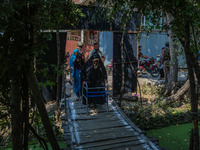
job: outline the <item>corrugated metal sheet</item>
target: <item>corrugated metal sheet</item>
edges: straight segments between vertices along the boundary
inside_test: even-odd
[[[140,44],[142,47],[142,53],[147,56],[152,57],[156,59],[157,57],[157,55],[161,54],[161,48],[166,46],[165,45],[165,44],[168,40],[168,38],[167,33],[163,32],[162,33],[156,32],[150,33],[148,36],[148,34],[143,32],[143,33],[140,34],[139,46]],[[185,68],[186,66],[186,62],[185,55],[183,52],[181,56],[180,54],[178,58],[179,62],[179,68]]]
[[[152,33],[148,35],[146,34],[148,33],[141,33],[140,36],[139,45],[143,46],[142,47],[142,53],[147,56],[156,58],[158,54],[161,54],[161,48],[166,46],[165,45],[165,44],[168,40],[168,38],[166,34],[164,33],[160,33],[154,32],[156,33]]]
[[[109,63],[113,58],[113,32],[100,32],[99,35],[99,39],[100,43],[99,41],[100,46],[100,50],[102,50],[105,57],[105,61],[104,63],[105,65]]]

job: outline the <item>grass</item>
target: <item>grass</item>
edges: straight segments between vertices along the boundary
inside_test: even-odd
[[[29,145],[29,150],[43,150],[43,148],[39,144]],[[67,147],[66,142],[60,141],[58,142],[60,147],[60,148],[66,148]],[[48,148],[49,150],[52,150],[51,146],[49,142],[47,144],[48,145]],[[12,150],[12,148],[4,148],[4,149],[2,149],[2,150]],[[1,150],[1,149],[0,150]]]
[[[164,148],[168,150],[187,150],[189,149],[190,137],[190,133],[192,126],[191,122],[186,124],[183,124],[179,125],[179,124],[159,129],[148,130],[146,131],[147,135],[147,136],[151,136],[157,138],[159,141],[159,145]]]

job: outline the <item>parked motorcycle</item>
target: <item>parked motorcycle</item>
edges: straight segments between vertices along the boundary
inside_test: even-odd
[[[145,67],[145,71],[149,72],[150,73],[152,77],[158,77],[160,73],[159,68],[157,63],[155,63],[155,59],[152,57],[148,60],[143,60],[139,62],[139,71],[143,74],[147,74],[144,72],[143,71]]]
[[[113,71],[113,60],[111,60],[109,64],[106,65],[106,70],[108,75],[111,75]]]

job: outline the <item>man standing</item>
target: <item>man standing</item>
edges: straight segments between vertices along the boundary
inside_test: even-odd
[[[169,71],[170,65],[170,55],[169,46],[169,42],[166,42],[164,52],[161,59],[161,64],[163,64],[164,77],[167,82],[167,72]]]
[[[161,50],[161,54],[156,57],[160,56],[159,57],[159,58],[158,62],[160,67],[160,78],[157,80],[162,80],[160,79],[164,78],[164,74],[162,60],[161,61],[162,57],[164,54],[165,47],[164,46]]]
[[[100,57],[103,63],[104,63],[105,58],[102,51],[100,50],[99,49],[99,43],[95,42],[97,43],[94,43],[94,48],[91,52],[90,50],[89,57],[90,58],[96,51],[96,54],[97,52]]]

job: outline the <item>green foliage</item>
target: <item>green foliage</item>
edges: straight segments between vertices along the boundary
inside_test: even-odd
[[[45,139],[47,143],[49,142],[47,138],[45,130],[39,113],[38,110],[34,109],[31,112],[30,119],[33,123],[32,122],[32,126],[41,137]],[[54,112],[49,112],[49,116],[52,127],[58,141],[60,141],[60,145],[61,143],[62,147],[66,147],[65,142],[63,142],[64,140],[64,138],[62,134],[63,134],[62,130],[60,130],[60,127],[56,125],[56,121]],[[30,149],[31,147],[40,149],[41,147],[37,139],[33,134],[34,133],[30,132],[29,137],[29,145]],[[11,147],[11,142],[10,140],[12,139],[7,140],[6,148],[7,147]],[[50,147],[50,144],[47,145]]]
[[[32,150],[30,149],[35,150],[44,150],[40,144],[36,141],[32,142],[29,142],[29,150]],[[58,143],[61,149],[62,148],[64,148],[62,149],[67,148],[66,142],[64,141],[58,141]],[[49,142],[47,142],[48,149],[51,150],[51,146]],[[10,145],[9,145],[7,149],[6,147],[6,150],[12,150],[12,148],[8,148],[12,146]]]
[[[159,145],[164,148],[170,150],[185,150],[189,149],[190,133],[191,127],[192,129],[192,124],[190,123],[186,123],[188,124],[178,124],[167,127],[161,128],[162,129],[157,129],[149,130],[145,131],[147,135],[147,136],[151,136],[157,138],[159,141]]]
[[[152,85],[144,83],[144,84],[139,85],[141,86],[142,97],[148,97],[148,100],[146,101],[145,102],[143,98],[143,104],[142,106],[140,101],[134,102],[128,102],[132,104],[130,106],[126,105],[122,108],[125,113],[129,115],[133,122],[134,122],[139,125],[140,128],[145,129],[152,129],[159,128],[179,123],[180,124],[188,122],[192,121],[191,120],[190,112],[191,110],[191,106],[190,106],[187,94],[185,94],[183,98],[181,100],[182,105],[180,107],[180,102],[175,102],[170,105],[164,105],[163,107],[162,100],[164,99],[163,92],[164,94],[166,88],[165,85],[152,86]],[[180,83],[176,86],[180,88],[183,84],[184,83]]]
[[[72,25],[77,24],[83,15],[79,7],[70,0],[50,0],[34,1],[36,0],[20,1],[15,0],[11,1],[1,1],[0,6],[0,47],[0,113],[1,116],[0,121],[0,136],[4,129],[8,129],[4,127],[10,127],[10,88],[11,84],[10,84],[12,77],[17,74],[21,74],[19,81],[24,78],[24,73],[31,68],[30,67],[29,62],[33,62],[34,58],[42,54],[46,53],[48,49],[47,45],[47,41],[51,40],[52,38],[51,34],[44,34],[40,31],[48,30],[53,31],[51,30],[62,29],[66,25]],[[43,78],[48,77],[49,68],[48,67],[43,70],[38,78]],[[47,86],[47,85],[51,86],[55,85],[55,81],[49,79],[42,85]],[[42,128],[41,121],[36,119],[34,123],[37,124],[38,128]],[[53,69],[57,72],[61,73],[62,68],[56,68],[54,65]],[[21,102],[23,99],[21,96]]]
[[[46,138],[46,135],[43,123],[42,122],[40,115],[38,111],[39,110],[35,110],[34,114],[33,123],[32,125],[37,131],[41,136]],[[57,132],[59,131],[59,127],[57,126],[56,125],[56,120],[54,112],[50,112],[49,114],[49,118],[54,131],[56,134],[59,133],[57,137],[58,139],[62,137],[61,132]],[[31,139],[33,140],[36,138]]]
[[[135,111],[134,115],[132,115],[130,116],[132,120],[133,121],[137,124],[138,124],[141,129],[154,129],[163,127],[175,124],[181,124],[186,123],[191,121],[191,117],[189,111],[190,113],[190,108],[182,109],[177,109],[170,107],[166,108],[168,109],[163,109],[158,105],[153,105],[146,108],[140,108],[136,111]]]
[[[58,67],[58,66],[54,64],[50,64],[50,65],[46,63],[41,63],[42,68],[43,66],[45,67],[41,69],[37,69],[36,71],[36,75],[38,76],[39,81],[39,85],[40,87],[43,86],[45,87],[48,86],[51,88],[52,88],[56,85],[56,81],[55,81],[57,74],[58,74],[62,75],[63,71],[63,70],[67,65],[68,64],[64,64],[60,67]],[[68,70],[65,71],[68,72]]]
[[[98,0],[98,1],[95,6],[96,6],[95,11],[93,15],[94,16],[91,21],[95,23],[95,22],[99,20],[107,22],[111,25],[115,24],[116,25],[123,31],[124,29],[124,25],[126,24],[128,25],[131,20],[131,19],[135,19],[136,24],[137,22],[137,27],[140,22],[139,19],[140,21],[140,14],[135,13],[134,8],[136,8],[135,1],[120,0],[115,1],[115,0],[108,1],[106,0]],[[116,23],[116,18],[120,19],[119,20],[118,19]],[[136,29],[139,30],[139,29],[140,28]]]
[[[105,0],[98,0],[99,12],[98,10],[96,14],[96,18],[97,18],[103,15],[106,20],[110,21],[111,25],[118,14],[121,13],[120,24],[122,26],[125,24],[129,24],[130,19],[134,13],[134,8],[137,8],[137,12],[142,13],[146,18],[146,26],[142,28],[148,33],[152,32],[152,30],[155,27],[162,30],[166,30],[171,29],[175,37],[173,37],[184,41],[185,32],[184,25],[185,27],[185,22],[186,20],[190,22],[190,27],[194,33],[191,32],[191,49],[192,49],[195,56],[197,56],[199,47],[199,36],[200,36],[198,31],[200,26],[200,15],[199,17],[200,9],[200,5],[199,1],[178,0],[174,1],[162,0],[137,0],[133,1],[119,0],[113,0],[109,1]],[[167,24],[166,19],[166,14],[171,14],[172,16],[172,21]],[[165,21],[161,22],[160,21],[161,16],[165,18]]]

